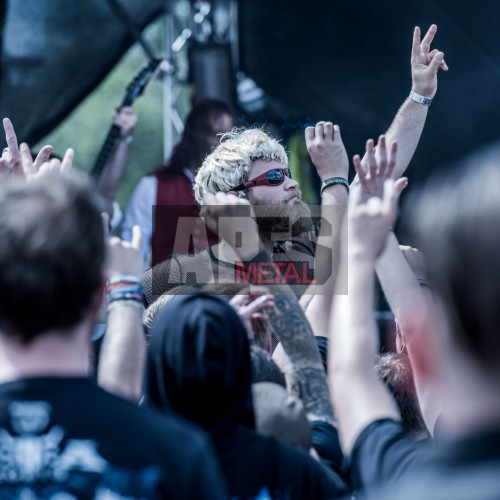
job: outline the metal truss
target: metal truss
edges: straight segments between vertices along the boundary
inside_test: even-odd
[[[187,91],[189,68],[188,48],[192,42],[199,45],[215,43],[230,45],[233,68],[238,68],[239,64],[237,20],[237,0],[190,1],[186,0],[166,0],[164,18],[164,27],[163,56],[167,62],[167,69],[163,76],[164,156],[165,160],[169,158],[175,144],[182,133],[183,127],[179,106],[181,93]]]

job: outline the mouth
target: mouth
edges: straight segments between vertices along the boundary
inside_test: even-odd
[[[301,201],[299,197],[295,195],[286,200],[287,203],[290,204],[297,204],[301,203]]]
[[[289,197],[285,200],[288,204],[288,202],[294,203],[301,202],[301,198],[299,193],[296,191],[289,193]]]

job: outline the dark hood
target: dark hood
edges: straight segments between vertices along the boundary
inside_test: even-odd
[[[214,434],[230,425],[239,424],[254,428],[254,416],[251,389],[251,373],[250,352],[245,328],[235,311],[224,298],[207,292],[197,291],[186,295],[175,297],[166,305],[153,326],[151,342],[149,347],[145,396],[148,403],[164,409],[170,409],[201,426],[210,433]]]

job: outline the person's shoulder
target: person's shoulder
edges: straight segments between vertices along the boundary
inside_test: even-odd
[[[151,280],[153,276],[160,277],[167,273],[173,273],[176,271],[186,270],[187,271],[191,270],[193,266],[207,265],[212,261],[208,249],[204,249],[194,254],[172,254],[145,271],[145,280]],[[185,284],[182,282],[170,282],[175,286]]]
[[[337,498],[348,493],[347,486],[342,478],[333,471],[328,469],[322,464],[310,456],[307,451],[286,444],[271,438],[273,442],[271,446],[275,447],[276,458],[287,471],[287,473],[291,474],[299,481],[303,484],[303,488],[308,489],[320,498]]]
[[[380,483],[382,477],[385,482],[395,484],[410,471],[424,463],[431,450],[428,440],[418,441],[406,431],[401,422],[391,419],[381,419],[372,422],[364,428],[355,441],[349,461],[349,467],[352,484],[356,490],[368,489]]]
[[[118,430],[122,427],[125,429],[130,428],[134,429],[134,435],[138,441],[149,436],[153,437],[157,444],[162,442],[164,437],[170,448],[173,437],[177,441],[182,443],[182,445],[185,450],[191,446],[195,448],[202,447],[207,444],[208,440],[203,431],[193,424],[175,415],[162,412],[153,408],[147,407],[140,407],[105,391],[100,388],[95,389],[101,393],[101,398],[99,402],[101,410],[108,410],[108,418],[112,419],[113,415],[120,415],[119,421],[113,419],[115,428]]]
[[[155,195],[157,188],[157,178],[154,176],[143,176],[138,182],[133,191],[130,197],[129,202],[127,206],[128,213],[142,203],[148,206],[152,206],[154,202],[156,195]]]
[[[444,439],[434,445],[424,461],[417,467],[412,467],[397,486],[387,485],[380,491],[374,490],[368,498],[388,500],[403,498],[407,500],[418,500],[424,498],[438,498],[444,500],[467,500],[472,498],[491,499],[499,498],[500,483],[500,428],[477,431],[460,437]]]
[[[139,407],[106,392],[100,401],[99,421],[95,424],[100,426],[110,449],[120,450],[121,456],[130,455],[136,464],[154,464],[165,472],[164,480],[167,488],[162,496],[170,498],[175,491],[175,498],[224,498],[224,487],[210,439],[202,429],[178,416],[148,407]]]
[[[283,464],[286,464],[291,467],[297,467],[304,470],[311,469],[314,471],[324,471],[323,467],[315,460],[310,456],[308,452],[297,447],[286,444],[274,438],[268,437],[268,446],[272,449],[274,454],[281,460]]]
[[[382,448],[399,446],[409,451],[427,450],[428,440],[418,441],[411,435],[408,432],[400,421],[388,418],[383,418],[370,423],[361,431],[356,440],[351,455],[351,460],[365,448],[369,450],[373,450],[382,447]]]
[[[158,178],[154,175],[147,175],[140,178],[136,186],[136,191],[142,191],[150,189],[155,189],[158,181]]]
[[[329,471],[320,463],[312,457],[307,451],[297,447],[289,445],[272,437],[262,436],[259,435],[260,444],[266,451],[266,455],[275,463],[279,464],[284,468],[291,473],[302,475],[312,475],[318,477],[331,478]]]
[[[151,268],[146,271],[148,272],[152,272],[163,267],[171,266],[174,261],[177,264],[204,262],[204,261],[208,262],[212,261],[210,247],[209,247],[194,253],[187,253],[183,254],[177,253],[170,254],[167,258],[161,261],[156,264]]]
[[[208,247],[194,253],[182,254],[172,254],[169,258],[174,258],[179,262],[185,262],[212,261],[211,256],[210,247]]]
[[[398,485],[386,484],[380,488],[374,488],[359,499],[380,500],[397,500],[403,498],[407,500],[419,500],[427,498],[437,498],[445,500],[494,499],[499,498],[500,484],[500,476],[498,472],[500,468],[500,459],[483,463],[469,463],[459,467],[451,463],[430,461],[421,467],[408,473]]]

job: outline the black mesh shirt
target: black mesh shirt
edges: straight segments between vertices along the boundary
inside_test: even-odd
[[[144,284],[146,307],[151,304],[162,295],[181,285],[200,287],[210,283],[234,283],[243,284],[247,283],[260,284],[272,288],[274,281],[267,280],[268,276],[266,272],[265,263],[259,263],[259,267],[253,269],[253,273],[243,273],[241,268],[217,258],[211,246],[197,253],[182,255],[173,255],[145,272]],[[311,283],[314,275],[314,261],[316,230],[309,238],[299,238],[289,241],[276,243],[272,257],[273,263],[282,263],[279,268],[280,272],[280,283],[287,282],[298,298],[302,296]]]

